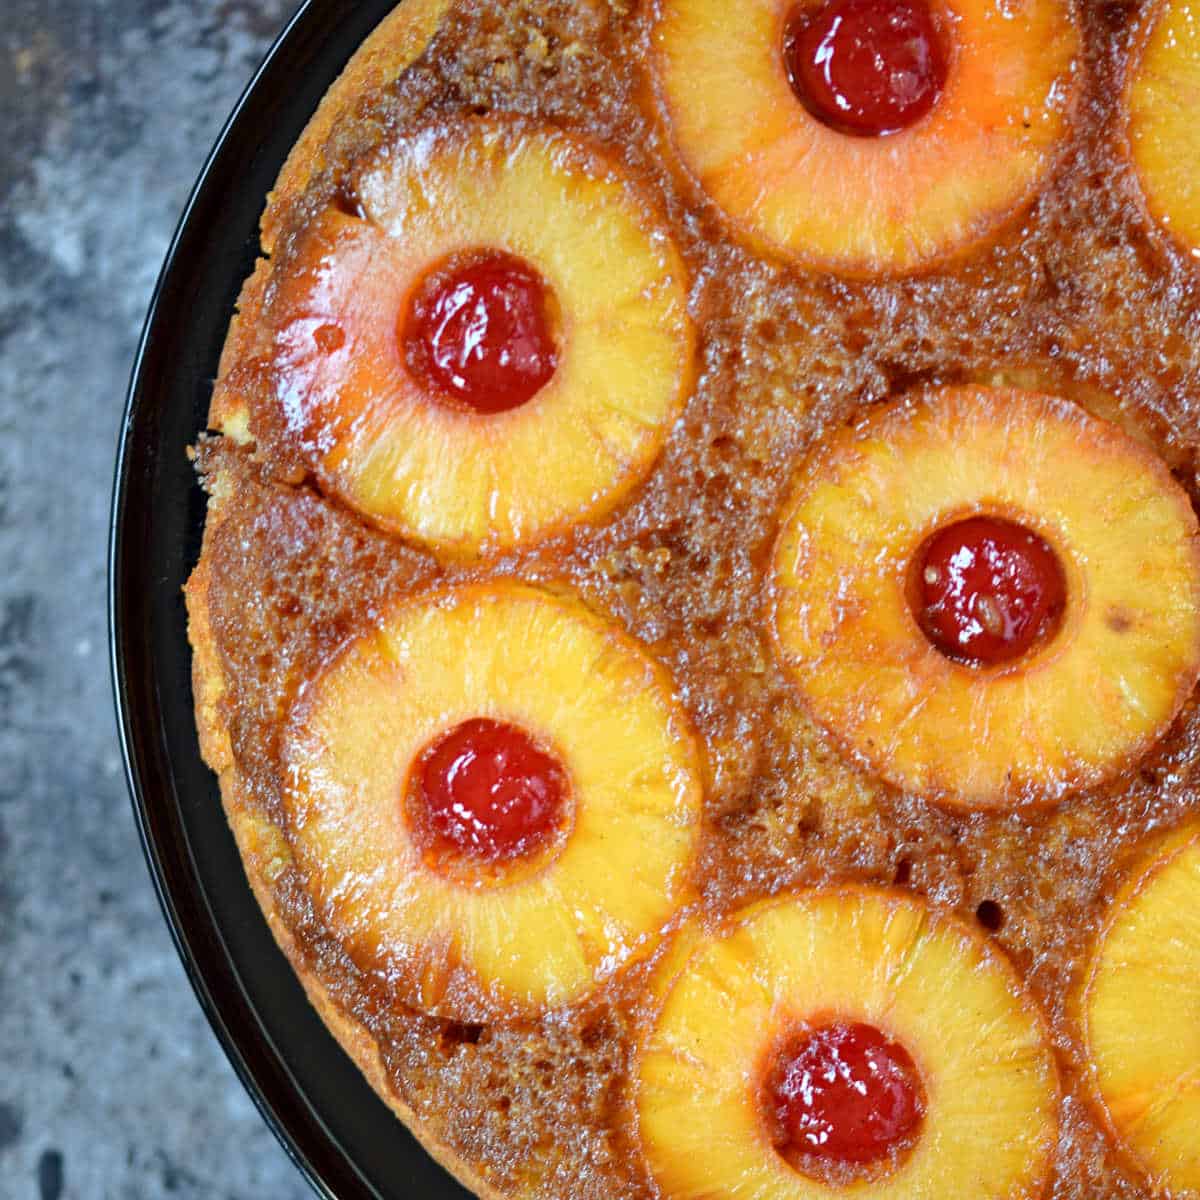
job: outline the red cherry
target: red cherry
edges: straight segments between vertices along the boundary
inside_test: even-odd
[[[1066,604],[1066,582],[1062,566],[1055,552],[1042,538],[1020,524],[989,517],[973,517],[942,528],[929,540],[918,563],[917,588],[919,600],[918,622],[932,644],[946,656],[973,664],[993,664],[1014,659],[1053,632]]]
[[[432,272],[418,288],[408,312],[402,316],[399,334],[409,368],[436,392],[483,414],[500,413],[527,403],[548,381],[557,367],[557,350],[550,327],[547,288],[541,276],[523,261],[501,251],[483,251]]]
[[[815,117],[840,132],[861,136],[879,136],[904,130],[929,112],[945,85],[947,69],[941,43],[926,0],[832,0],[816,12],[803,4],[794,9],[785,26],[784,57],[789,79],[796,95]]]
[[[417,818],[435,850],[446,851],[480,862],[502,862],[527,855],[544,845],[561,824],[567,788],[566,775],[559,761],[539,748],[524,731],[513,725],[480,718],[461,723],[435,742],[419,762]]]
[[[836,1164],[868,1164],[886,1157],[912,1140],[924,1115],[923,1088],[915,1065],[905,1049],[872,1025],[835,1023],[810,1030],[786,1044],[776,1061],[769,1081],[768,1102],[772,1107],[778,1148],[787,1155],[815,1158]]]

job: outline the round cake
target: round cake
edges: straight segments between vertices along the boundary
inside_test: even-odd
[[[199,739],[263,915],[321,1017],[379,1095],[437,1159],[479,1196],[546,1200],[1200,1198],[1200,529],[1200,147],[1190,101],[1200,85],[1200,17],[1186,0],[497,0],[405,0],[356,53],[293,148],[261,218],[261,256],[232,317],[195,466],[209,499],[203,549],[186,591]]]

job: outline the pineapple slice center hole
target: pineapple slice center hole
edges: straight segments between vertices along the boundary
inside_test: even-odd
[[[873,1178],[895,1168],[919,1137],[926,1106],[925,1090],[918,1069],[906,1048],[870,1023],[835,1021],[813,1025],[804,1023],[785,1032],[774,1044],[766,1062],[762,1104],[767,1127],[776,1150],[796,1171],[833,1183],[850,1183],[868,1174]]]
[[[571,790],[567,772],[559,757],[516,725],[484,718],[465,720],[436,738],[416,760],[407,791],[407,817],[427,863],[444,874],[480,873],[484,880],[497,872],[507,875],[512,867],[540,861],[566,830]]]
[[[530,401],[552,378],[559,362],[557,302],[547,282],[531,264],[502,250],[479,249],[452,255],[433,266],[420,281],[398,323],[397,334],[408,370],[434,397],[459,409],[486,415],[509,411]]]
[[[817,7],[803,2],[794,7],[784,23],[783,62],[794,94],[814,118],[843,134],[862,137],[886,136],[911,127],[930,112],[944,88],[948,71],[945,38],[927,0],[831,0]]]
[[[1060,628],[1066,605],[1066,576],[1058,555],[1044,539],[1022,524],[991,516],[973,516],[939,528],[917,550],[910,575],[909,597],[917,623],[931,644],[946,657],[969,666],[982,667],[1009,662],[1050,641]]]

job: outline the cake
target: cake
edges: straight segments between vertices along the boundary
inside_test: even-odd
[[[1200,557],[1196,513],[1200,437],[1200,197],[1191,95],[1200,87],[1200,42],[1189,3],[1029,0],[404,0],[349,61],[289,156],[263,212],[260,256],[231,320],[195,465],[209,502],[202,551],[186,590],[198,734],[259,907],[317,1012],[381,1098],[447,1169],[481,1197],[658,1200],[997,1196],[1000,1200],[1200,1197],[1200,711]]]

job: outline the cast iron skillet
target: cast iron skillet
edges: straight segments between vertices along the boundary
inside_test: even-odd
[[[372,1091],[315,1015],[253,899],[223,813],[215,779],[201,760],[194,725],[182,587],[199,553],[205,503],[185,451],[203,429],[220,350],[236,296],[257,255],[259,213],[284,159],[320,99],[358,45],[394,5],[395,0],[307,0],[272,48],[226,124],[189,200],[158,282],[134,366],[120,438],[109,549],[109,613],[113,679],[126,772],[145,851],[163,908],[193,987],[232,1064],[277,1136],[320,1195],[347,1200],[411,1197],[464,1200],[468,1194],[435,1165]]]

